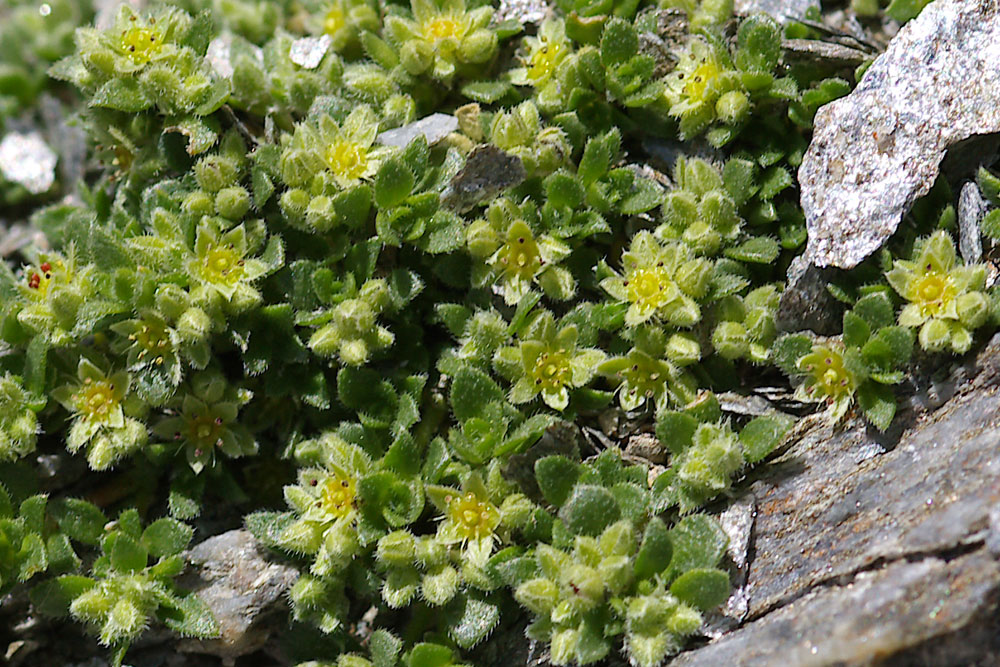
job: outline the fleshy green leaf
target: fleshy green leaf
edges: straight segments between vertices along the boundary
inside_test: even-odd
[[[728,598],[730,590],[729,576],[721,570],[699,568],[690,570],[679,576],[670,586],[671,593],[683,602],[703,611],[708,611],[719,606]]]

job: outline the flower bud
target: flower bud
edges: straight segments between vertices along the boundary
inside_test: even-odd
[[[699,342],[693,335],[685,333],[675,333],[668,339],[666,347],[666,357],[671,361],[679,366],[686,366],[701,360],[701,348]]]
[[[280,198],[280,204],[283,214],[292,222],[300,225],[305,222],[306,210],[310,203],[311,199],[309,195],[305,190],[294,188],[286,191]]]
[[[667,621],[667,627],[672,634],[684,636],[692,634],[700,628],[702,623],[702,616],[696,609],[684,604],[680,604],[675,609]]]
[[[416,541],[412,534],[404,530],[399,530],[388,534],[379,539],[377,547],[377,559],[382,563],[394,566],[408,566],[412,564],[416,555]]]
[[[459,56],[462,61],[470,63],[482,63],[488,61],[495,53],[497,49],[497,36],[492,30],[482,29],[473,32],[463,40],[459,48]]]
[[[748,350],[749,340],[746,330],[743,325],[737,322],[727,322],[723,321],[714,329],[712,336],[712,343],[717,353],[724,358],[732,360],[744,356]]]
[[[942,350],[950,343],[951,333],[951,329],[947,321],[940,319],[931,319],[925,323],[921,328],[918,336],[921,347],[926,351],[938,351]]]
[[[216,195],[215,200],[215,209],[220,216],[232,221],[237,221],[243,218],[247,213],[251,206],[251,201],[249,192],[245,189],[238,186],[222,188]]]
[[[321,232],[327,231],[331,228],[336,217],[336,214],[332,199],[326,196],[318,196],[312,198],[305,211],[305,218],[307,225],[316,231]]]
[[[186,342],[196,342],[204,339],[211,333],[212,327],[212,321],[208,314],[200,308],[196,307],[191,307],[182,313],[177,323],[177,330],[181,339]]]
[[[699,253],[707,255],[712,255],[719,251],[722,240],[721,235],[709,224],[701,220],[697,220],[685,229],[682,235],[682,239],[694,250]]]
[[[749,111],[749,99],[747,95],[740,91],[730,91],[722,95],[716,103],[715,108],[717,116],[722,122],[732,125],[737,124],[745,120]]]
[[[214,208],[212,197],[203,190],[197,190],[187,195],[182,203],[182,209],[190,215],[200,217],[213,214]]]
[[[961,295],[957,301],[957,310],[958,316],[963,325],[970,329],[976,329],[984,324],[990,312],[990,305],[985,295],[981,292],[973,291]]]
[[[523,583],[514,591],[514,597],[520,604],[536,614],[546,616],[550,614],[558,600],[558,587],[552,580],[541,578],[536,578]]]
[[[418,75],[429,69],[434,59],[434,54],[433,47],[427,42],[420,40],[411,40],[402,45],[400,52],[400,61],[404,69],[409,73],[413,75]]]
[[[235,183],[238,175],[236,164],[232,160],[214,155],[203,157],[194,166],[195,178],[201,188],[210,193],[215,193],[225,187]]]
[[[712,263],[706,259],[698,258],[686,262],[679,267],[675,276],[677,284],[686,293],[695,298],[701,298],[706,295],[710,286],[712,277]]]

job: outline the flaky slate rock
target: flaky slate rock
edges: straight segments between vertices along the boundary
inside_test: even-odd
[[[994,0],[936,0],[898,33],[851,94],[821,108],[817,114],[813,139],[799,170],[801,200],[810,236],[806,256],[815,265],[851,268],[881,246],[891,236],[914,201],[931,189],[947,147],[970,136],[1000,131],[1000,22],[1000,5]]]
[[[953,395],[935,410],[925,410],[919,400],[905,400],[894,432],[880,437],[858,420],[836,430],[818,415],[804,420],[795,442],[750,485],[756,502],[745,588],[749,623],[706,646],[679,656],[674,665],[869,665],[894,657],[888,664],[927,666],[988,664],[989,647],[962,649],[966,657],[956,662],[934,647],[934,637],[950,638],[958,648],[962,632],[984,634],[997,627],[996,610],[1000,590],[1000,337],[996,335],[970,365],[955,367]]]
[[[704,648],[689,652],[671,662],[671,667],[706,666],[714,665],[768,667],[815,667],[833,665],[856,665],[885,664],[884,659],[941,635],[944,629],[965,627],[990,615],[1000,575],[1000,564],[983,549],[951,560],[931,556],[915,562],[899,561],[876,571],[861,573],[849,583],[818,590]],[[972,662],[922,662],[912,653],[902,665],[968,665]]]
[[[227,658],[233,658],[255,651],[264,645],[274,630],[264,622],[271,612],[282,608],[282,598],[300,574],[294,567],[273,561],[265,550],[248,531],[234,530],[207,539],[187,552],[187,559],[195,573],[182,582],[182,587],[194,591],[211,609],[220,626],[220,638],[211,640],[184,640],[179,646],[180,651],[190,653],[208,653]]]

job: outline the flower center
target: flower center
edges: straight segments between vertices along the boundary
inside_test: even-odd
[[[163,353],[167,351],[169,344],[169,339],[165,328],[162,324],[143,322],[133,334],[129,335],[129,340],[133,341],[140,349],[137,357],[142,360],[148,355],[155,359],[155,364],[163,364]]]
[[[638,268],[629,275],[626,287],[626,294],[629,301],[638,305],[656,309],[668,303],[673,297],[674,284],[661,266],[654,268]]]
[[[328,166],[334,174],[344,179],[357,180],[363,177],[368,167],[367,149],[358,143],[349,141],[339,141],[328,147],[325,158]]]
[[[839,352],[828,349],[819,349],[803,358],[804,370],[812,374],[812,379],[809,393],[818,393],[833,399],[852,394],[855,388],[853,375],[844,365],[843,357]]]
[[[161,35],[150,28],[137,26],[122,32],[121,47],[135,64],[143,65],[149,62],[153,56],[161,50],[163,42]]]
[[[188,439],[195,444],[201,449],[208,449],[214,446],[222,444],[221,435],[223,428],[223,423],[221,418],[215,417],[208,415],[200,415],[193,418],[188,421]]]
[[[529,234],[509,239],[503,247],[499,256],[504,272],[511,278],[517,277],[527,280],[532,279],[540,270],[542,263],[537,243]]]
[[[546,41],[531,55],[527,73],[527,78],[536,83],[540,82],[547,79],[553,74],[556,67],[562,59],[566,49],[562,44],[556,43],[550,43]]]
[[[346,25],[345,15],[339,5],[335,4],[329,10],[324,17],[323,26],[324,32],[328,35],[333,36]]]
[[[553,392],[559,390],[569,382],[571,372],[568,358],[564,350],[545,352],[539,355],[531,372],[535,385],[545,391]]]
[[[425,24],[423,28],[424,36],[428,41],[437,42],[445,39],[458,37],[462,34],[462,29],[458,21],[450,17],[445,16],[432,19]]]
[[[628,367],[623,374],[629,387],[628,392],[633,395],[639,394],[649,397],[653,396],[661,390],[666,380],[666,376],[660,373],[660,369],[655,367],[653,363],[644,359]]]
[[[326,480],[321,491],[321,504],[324,511],[333,517],[340,518],[347,516],[353,510],[356,493],[356,485],[353,479],[335,473]]]
[[[479,499],[474,493],[468,491],[465,495],[455,498],[450,501],[447,509],[449,518],[457,528],[457,532],[465,539],[479,540],[493,534],[500,521],[500,514],[496,507],[488,501]]]
[[[947,275],[937,272],[927,272],[920,280],[917,286],[916,294],[923,316],[935,316],[941,313],[954,295],[954,290]]]
[[[688,82],[684,87],[684,94],[689,98],[699,102],[704,101],[706,96],[706,92],[709,87],[721,73],[720,67],[713,60],[709,60],[702,63],[692,74]]]
[[[48,261],[43,262],[36,268],[33,267],[26,271],[26,282],[33,295],[40,297],[46,296],[53,282],[56,278],[56,272],[65,268],[61,261],[56,260],[54,264]]]
[[[233,285],[239,281],[243,274],[243,260],[231,245],[214,247],[206,255],[203,271],[203,275],[210,283]]]
[[[87,383],[76,396],[77,409],[84,419],[103,422],[108,421],[113,410],[117,407],[119,402],[115,395],[114,387],[106,380],[98,380]]]

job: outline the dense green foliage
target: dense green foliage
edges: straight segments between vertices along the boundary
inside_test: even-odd
[[[716,393],[791,378],[800,402],[821,402],[834,422],[856,409],[881,431],[889,427],[916,345],[927,359],[968,351],[996,311],[983,265],[965,266],[956,258],[947,185],[942,183],[883,252],[829,288],[847,307],[840,336],[779,333],[776,319],[787,266],[807,238],[794,179],[817,107],[851,90],[853,74],[825,64],[784,63],[782,37],[817,38],[806,24],[780,25],[764,15],[731,20],[731,2],[562,0],[539,26],[498,17],[489,3],[458,0],[185,0],[156,3],[142,15],[124,6],[103,29],[69,0],[45,4],[13,2],[0,16],[0,124],[38,118],[41,95],[68,112],[88,136],[84,178],[38,196],[0,180],[0,203],[47,235],[0,271],[0,593],[28,582],[38,610],[84,623],[121,662],[136,636],[156,621],[183,635],[210,637],[219,631],[207,607],[173,583],[200,515],[230,512],[302,572],[289,594],[294,624],[318,629],[310,665],[431,667],[463,663],[498,626],[526,624],[528,636],[548,644],[554,664],[588,664],[619,650],[644,667],[675,653],[729,593],[725,534],[704,507],[775,450],[794,419],[776,411],[752,419],[725,414]],[[89,463],[87,489],[113,483],[123,490],[83,501],[75,488],[40,494],[35,454],[65,450]],[[453,114],[456,128],[395,145],[383,134],[436,112]],[[663,466],[617,449],[635,431],[655,432]],[[596,442],[583,438],[608,416],[634,426]],[[365,648],[352,632],[372,604],[380,611]],[[978,181],[996,206],[1000,179],[983,169]],[[907,19],[922,3],[894,1],[888,9]],[[1000,237],[996,213],[983,223],[987,236]]]

